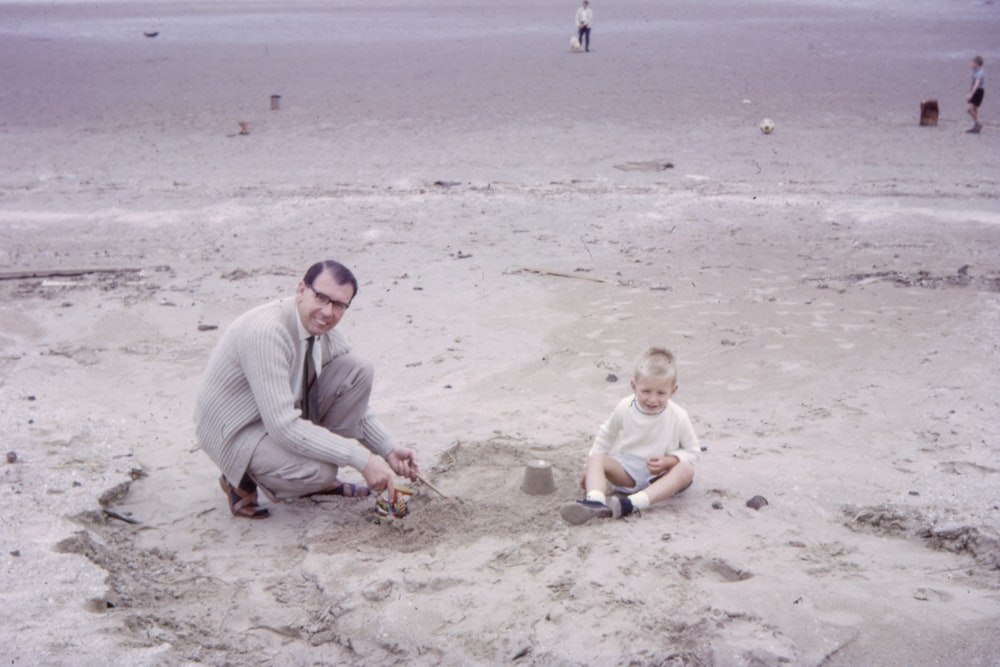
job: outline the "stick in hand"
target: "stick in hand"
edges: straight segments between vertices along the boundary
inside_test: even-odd
[[[421,482],[426,485],[444,499],[448,499],[448,497],[434,485],[421,475],[418,474],[416,477]]]

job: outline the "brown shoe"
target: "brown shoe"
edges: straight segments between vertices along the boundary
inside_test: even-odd
[[[257,502],[257,491],[248,492],[238,487],[233,487],[224,476],[220,476],[220,486],[227,496],[231,512],[234,517],[239,517],[257,520],[269,518],[270,514],[268,509],[259,506]]]

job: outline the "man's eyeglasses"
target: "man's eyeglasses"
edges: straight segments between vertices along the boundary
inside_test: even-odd
[[[325,294],[316,290],[312,285],[306,285],[314,293],[316,301],[324,308],[329,305],[332,305],[334,311],[343,313],[348,309],[350,304],[336,300]]]

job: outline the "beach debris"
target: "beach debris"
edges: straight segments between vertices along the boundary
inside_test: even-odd
[[[759,124],[759,128],[762,133],[766,135],[770,134],[774,131],[775,127],[774,121],[769,118],[763,118]]]
[[[154,38],[158,36],[159,35],[159,31],[152,31],[148,32],[144,31],[143,33],[145,37],[150,38]]]
[[[925,100],[920,103],[920,126],[937,126],[939,115],[939,108],[937,100]]]
[[[763,507],[769,504],[766,498],[760,495],[755,495],[746,502],[746,506],[759,511]]]
[[[721,510],[723,509],[723,505],[721,501],[715,500],[717,501],[713,501],[711,507],[716,510]]]
[[[362,592],[362,596],[370,602],[379,602],[387,600],[390,596],[394,588],[394,584],[392,580],[388,579],[382,579],[372,584]]]
[[[281,95],[275,94],[270,95],[270,108],[272,111],[280,109],[280,105]]]
[[[142,270],[138,268],[80,268],[78,269],[46,269],[30,270],[4,271],[0,272],[0,280],[15,280],[31,278],[70,277],[75,277],[89,274],[108,273],[120,274],[133,273],[138,273]]]
[[[209,331],[219,329],[218,325],[212,324],[199,323],[197,327],[198,331]]]
[[[624,171],[643,171],[656,172],[674,168],[673,163],[668,161],[639,161],[635,162],[628,162],[614,165],[616,169]]]
[[[102,511],[105,516],[109,518],[124,522],[130,524],[137,524],[142,523],[137,520],[132,518],[107,509],[103,507]]]
[[[578,279],[601,283],[608,283],[604,279],[587,276],[578,275],[570,273],[527,267],[521,267],[517,270],[535,274]]]
[[[617,375],[613,373],[609,373],[606,377],[606,381],[610,383],[614,383],[618,381],[618,379],[619,379]]]
[[[449,187],[454,187],[462,185],[462,182],[458,181],[443,180],[439,180],[434,182],[435,186],[448,188]]]
[[[947,592],[929,588],[918,588],[913,591],[913,599],[920,601],[930,601],[949,602],[955,597]]]
[[[17,462],[18,457],[17,452],[11,451],[6,454],[6,459],[8,464],[12,464]]]
[[[249,135],[249,128],[248,130],[249,123],[244,121],[239,121],[238,124],[240,128],[239,135]]]
[[[98,503],[102,508],[108,505],[121,500],[126,497],[130,489],[131,481],[122,482],[107,490],[98,498]]]

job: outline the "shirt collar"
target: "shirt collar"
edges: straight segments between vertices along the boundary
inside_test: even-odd
[[[636,396],[633,395],[632,402],[632,406],[641,414],[649,416],[654,416],[662,414],[666,411],[669,404],[669,400],[660,411],[654,413],[648,412],[643,408],[641,406]]]
[[[307,331],[302,323],[297,311],[296,310],[295,319],[297,326],[298,334],[298,338],[301,343],[305,341],[313,335]]]

